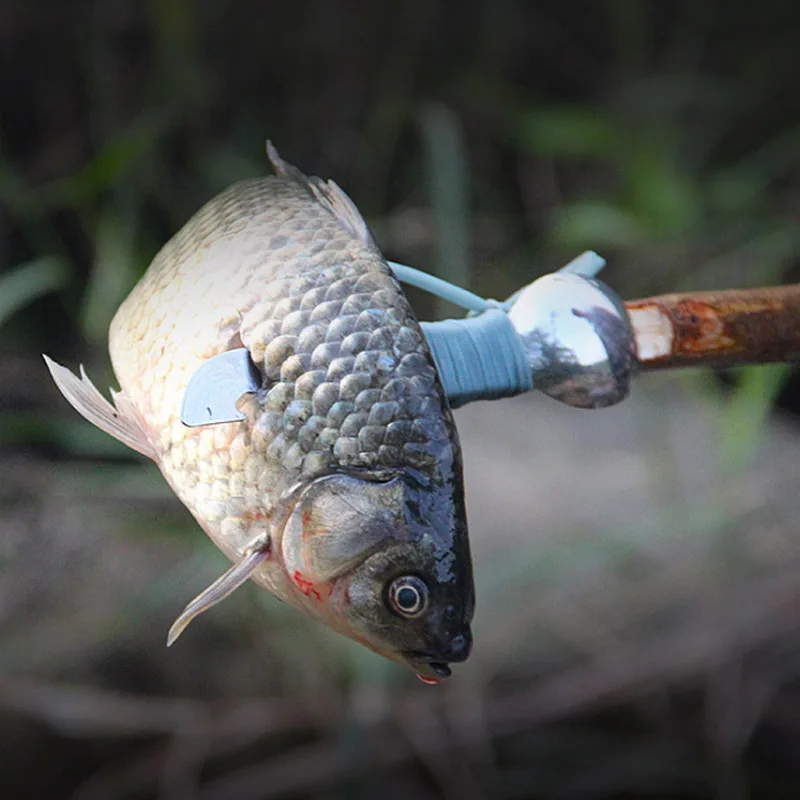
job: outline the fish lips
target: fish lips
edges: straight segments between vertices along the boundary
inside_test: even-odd
[[[472,644],[472,633],[468,629],[452,637],[447,645],[436,652],[407,651],[403,654],[409,664],[421,678],[436,680],[450,677],[452,673],[449,663],[456,663],[465,661],[471,652]]]

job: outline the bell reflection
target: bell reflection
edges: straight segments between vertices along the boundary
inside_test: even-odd
[[[622,302],[611,289],[595,279],[567,273],[555,273],[541,277],[524,289],[509,312],[509,318],[523,341],[531,367],[534,386],[555,399],[579,408],[602,408],[616,404],[628,396],[635,365],[634,339],[630,323]]]

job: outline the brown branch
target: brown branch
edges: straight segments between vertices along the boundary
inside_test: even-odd
[[[639,362],[646,369],[652,369],[699,366],[725,367],[746,364],[795,361],[800,360],[800,284],[770,288],[670,294],[627,302],[626,306],[633,325]]]

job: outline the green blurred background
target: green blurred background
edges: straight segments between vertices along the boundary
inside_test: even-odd
[[[626,299],[666,291],[786,283],[800,277],[800,6],[793,0],[632,0],[512,2],[191,2],[187,0],[0,0],[0,794],[10,798],[592,798],[800,798],[800,512],[797,378],[785,366],[644,378],[630,401],[608,412],[581,413],[533,396],[459,411],[479,596],[474,656],[448,683],[433,690],[249,587],[201,619],[168,653],[162,645],[170,622],[186,601],[226,566],[154,468],[73,414],[48,379],[40,352],[71,366],[83,361],[98,386],[115,385],[105,348],[108,324],[117,306],[160,247],[200,205],[235,179],[266,173],[265,137],[303,171],[334,178],[359,205],[387,256],[434,272],[497,299],[591,247],[611,263],[604,276]],[[410,291],[423,319],[456,312]]]

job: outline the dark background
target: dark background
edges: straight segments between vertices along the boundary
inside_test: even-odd
[[[71,366],[83,361],[98,386],[114,385],[106,350],[107,323],[154,253],[200,205],[235,179],[266,173],[265,138],[306,172],[334,178],[359,205],[387,256],[434,272],[497,299],[591,247],[610,260],[604,276],[626,299],[658,292],[793,282],[800,276],[800,7],[794,0],[538,2],[253,2],[0,0],[0,792],[10,798],[456,797],[461,798],[794,798],[800,796],[800,563],[796,378],[784,367],[643,379],[630,403],[595,416],[532,397],[459,411],[479,594],[475,655],[447,685],[433,689],[248,588],[196,624],[169,653],[162,646],[171,617],[224,566],[223,561],[171,494],[157,471],[78,418],[57,395],[39,357],[42,351]],[[410,291],[421,317],[456,313]]]

